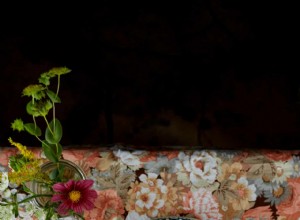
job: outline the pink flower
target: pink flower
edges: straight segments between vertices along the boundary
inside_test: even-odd
[[[204,188],[199,188],[197,191],[193,192],[189,191],[183,198],[183,207],[186,212],[195,215],[197,218],[202,219],[206,219],[221,220],[222,216],[219,212],[219,206],[214,197],[209,190],[207,190]]]
[[[109,189],[108,190],[98,191],[97,190],[98,195],[97,199],[95,201],[95,207],[91,210],[87,212],[85,212],[85,216],[84,214],[85,219],[97,219],[101,220],[112,219],[119,217],[122,218],[122,214],[125,212],[123,202],[115,190]]]
[[[69,182],[63,183],[57,183],[52,186],[53,190],[58,194],[54,194],[51,200],[53,202],[61,202],[61,203],[58,208],[58,213],[61,215],[66,215],[70,209],[77,213],[82,213],[84,209],[86,210],[90,210],[94,208],[93,200],[97,198],[97,192],[91,188],[93,184],[93,180],[80,180],[76,181],[72,180],[67,181]]]

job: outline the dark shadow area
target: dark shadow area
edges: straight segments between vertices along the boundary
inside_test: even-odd
[[[61,95],[62,103],[57,106],[58,115],[64,127],[63,145],[82,145],[87,144],[100,145],[118,143],[142,146],[169,146],[173,145],[214,147],[223,148],[272,148],[295,149],[300,146],[300,119],[298,90],[300,85],[300,78],[296,69],[295,46],[298,41],[295,36],[296,28],[293,7],[273,2],[272,5],[250,1],[226,1],[214,0],[206,1],[199,0],[182,3],[129,2],[103,1],[97,6],[91,5],[73,5],[72,10],[66,7],[48,6],[42,10],[9,8],[0,16],[2,28],[0,36],[0,145],[8,145],[7,137],[12,136],[30,145],[38,144],[27,135],[10,131],[10,123],[16,118],[25,116],[26,99],[21,97],[21,90],[29,84],[35,83],[39,74],[57,66],[65,66],[73,70],[62,79]]]

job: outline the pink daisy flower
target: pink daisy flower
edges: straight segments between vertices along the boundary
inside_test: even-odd
[[[84,209],[86,210],[90,210],[94,208],[93,200],[97,198],[97,192],[91,188],[94,182],[93,180],[80,180],[76,181],[72,180],[67,181],[69,182],[63,183],[58,183],[54,184],[52,188],[56,192],[51,199],[52,202],[61,202],[57,210],[60,215],[64,215],[68,214],[68,211],[72,210],[77,213],[82,213]]]

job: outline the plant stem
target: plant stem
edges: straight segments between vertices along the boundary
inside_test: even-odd
[[[57,87],[56,95],[58,95],[60,87],[60,75],[58,75],[57,80],[58,78]]]
[[[47,126],[49,130],[52,134],[53,135],[54,134],[53,131],[52,131],[47,119],[45,115],[44,118],[46,122]]]
[[[50,194],[40,194],[38,195],[34,195],[27,198],[18,202],[14,202],[3,203],[1,202],[0,204],[4,206],[11,205],[15,205],[17,203],[17,204],[21,204],[29,201],[35,198],[42,197],[51,197],[54,195]]]

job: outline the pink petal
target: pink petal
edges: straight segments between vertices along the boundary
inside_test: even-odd
[[[69,209],[70,209],[70,205],[67,203],[61,203],[58,208],[58,210],[57,210],[60,215],[66,215],[67,214]]]
[[[52,186],[52,187],[54,191],[59,192],[65,192],[66,188],[65,189],[65,184],[63,183],[57,183]]]
[[[81,191],[88,189],[93,185],[94,181],[92,180],[79,180],[76,185],[76,189],[77,189]]]
[[[58,194],[56,194],[52,196],[51,200],[52,202],[56,202],[61,201],[65,199],[64,195]]]
[[[66,189],[66,190],[71,191],[69,190],[73,190],[75,183],[75,181],[73,180],[69,180],[68,182],[64,184]]]
[[[72,208],[75,212],[80,213],[84,212],[83,211],[82,206],[79,204],[73,204],[73,208]]]
[[[98,196],[96,191],[94,190],[89,190],[87,193],[87,195],[88,197],[96,199],[97,197]]]
[[[86,210],[90,210],[94,208],[94,203],[90,202],[92,201],[87,200],[83,202],[82,207],[83,205]]]

